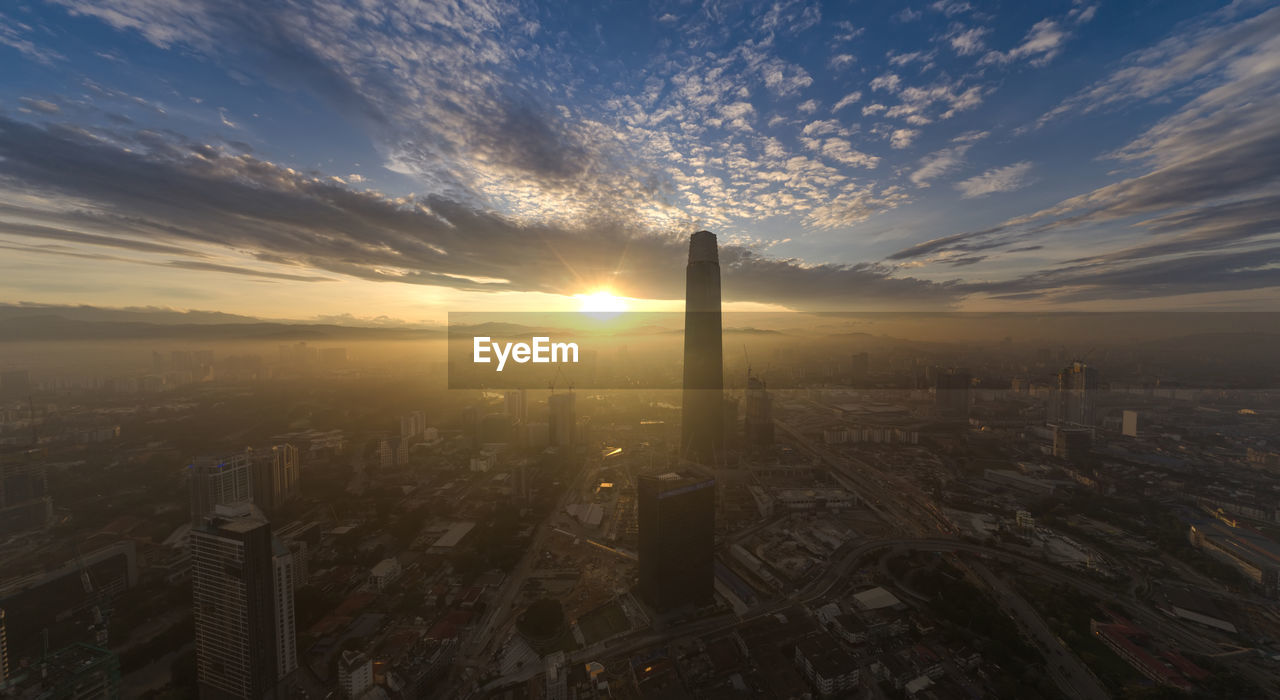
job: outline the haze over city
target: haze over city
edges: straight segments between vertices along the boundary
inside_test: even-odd
[[[13,0],[0,14],[0,700],[566,700],[718,698],[1043,699],[1280,698],[1280,198],[1280,7],[1274,2],[806,2],[505,3],[390,0]]]

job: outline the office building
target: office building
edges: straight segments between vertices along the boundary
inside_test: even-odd
[[[409,456],[409,440],[399,437],[382,438],[379,444],[379,469],[390,469],[408,464]]]
[[[1122,435],[1129,437],[1138,437],[1138,412],[1133,410],[1125,410],[1122,414]]]
[[[305,562],[300,562],[298,552],[273,535],[272,542],[273,599],[275,606],[275,627],[277,678],[279,688],[287,688],[298,665],[295,605],[295,590],[298,585],[299,568],[305,566]]]
[[[16,534],[44,528],[52,524],[53,518],[52,497],[48,494],[44,449],[33,449],[5,458],[0,464],[0,536]]]
[[[407,439],[418,437],[425,433],[427,426],[427,417],[425,411],[412,411],[400,417],[400,438]]]
[[[714,578],[715,479],[692,469],[683,472],[640,476],[637,481],[638,498],[637,511],[639,567],[639,591],[643,599],[656,610],[663,611],[686,605],[702,605],[712,602]]]
[[[520,425],[526,424],[528,420],[528,399],[526,390],[522,389],[505,392],[504,399],[504,412]]]
[[[1094,405],[1099,384],[1098,371],[1081,361],[1075,361],[1058,372],[1057,379],[1057,386],[1050,418],[1061,424],[1073,424],[1092,427],[1094,419]]]
[[[300,477],[299,451],[295,446],[286,443],[253,453],[252,476],[252,501],[268,514],[274,513],[275,509],[296,497],[299,491]]]
[[[1087,428],[1058,425],[1053,428],[1053,456],[1072,462],[1079,462],[1087,458],[1092,447],[1093,431]]]
[[[745,402],[744,434],[747,449],[769,447],[774,444],[774,428],[772,414],[772,397],[768,392],[765,382],[759,378],[748,374]]]
[[[192,581],[197,677],[201,699],[240,698],[276,698],[280,670],[276,615],[280,605],[276,599],[276,563],[269,523],[249,503],[218,505],[191,534]]]
[[[575,432],[576,428],[575,395],[571,392],[560,394],[553,394],[548,398],[549,416],[549,442],[551,446],[565,448],[571,447],[576,443]]]
[[[682,458],[711,467],[723,460],[724,434],[722,420],[723,382],[722,329],[720,273],[716,235],[708,231],[698,231],[691,236],[686,274],[681,453]]]
[[[970,388],[973,381],[968,370],[958,368],[940,369],[935,369],[935,407],[940,415],[956,418],[963,418],[968,416],[970,399]]]
[[[191,501],[191,513],[193,528],[202,525],[205,518],[214,512],[216,506],[253,501],[253,486],[254,454],[250,449],[240,452],[218,457],[207,456],[198,458],[188,465]]]

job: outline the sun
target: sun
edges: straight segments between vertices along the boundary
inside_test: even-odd
[[[589,293],[574,295],[579,301],[579,311],[586,313],[619,313],[627,310],[627,304],[624,298],[615,295],[606,289],[599,289]]]

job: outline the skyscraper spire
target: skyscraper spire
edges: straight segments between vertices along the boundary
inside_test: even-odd
[[[724,443],[721,293],[717,241],[713,233],[704,230],[695,232],[690,239],[689,256],[686,272],[686,308],[684,342],[683,395],[681,457],[708,466],[714,466],[721,462]]]

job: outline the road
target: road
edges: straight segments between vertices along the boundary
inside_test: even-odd
[[[1037,646],[1045,660],[1047,669],[1056,684],[1067,697],[1105,700],[1110,696],[1105,688],[1080,660],[1070,652],[1035,609],[1003,580],[980,562],[966,562],[966,567],[996,593],[996,599],[1002,610],[1015,621],[1023,635]]]

